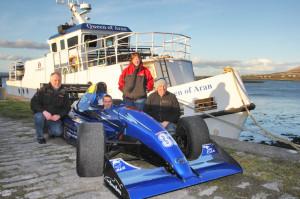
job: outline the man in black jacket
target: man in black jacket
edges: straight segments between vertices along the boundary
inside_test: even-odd
[[[176,128],[174,123],[177,123],[180,117],[180,108],[179,103],[175,95],[167,91],[166,81],[164,78],[160,78],[156,80],[154,84],[157,91],[149,95],[149,96],[146,101],[143,111],[152,117],[157,121],[173,136],[176,132]]]
[[[31,102],[31,108],[34,112],[34,123],[36,131],[38,143],[42,144],[46,143],[43,133],[43,129],[45,125],[49,129],[48,134],[50,139],[56,136],[61,136],[63,130],[61,118],[69,113],[71,107],[70,104],[70,100],[68,94],[61,84],[61,78],[62,80],[60,73],[55,72],[50,75],[50,83],[44,86],[32,97]]]

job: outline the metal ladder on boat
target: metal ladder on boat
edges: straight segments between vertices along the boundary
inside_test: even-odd
[[[160,66],[161,71],[163,78],[165,78],[167,82],[167,87],[171,87],[172,85],[171,83],[169,74],[166,61],[165,58],[158,58]]]

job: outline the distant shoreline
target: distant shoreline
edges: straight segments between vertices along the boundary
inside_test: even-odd
[[[243,83],[265,83],[265,81],[261,80],[255,80],[243,79],[243,81],[242,79]]]
[[[300,81],[300,66],[299,66],[285,72],[274,73],[270,74],[265,74],[247,75],[241,75],[243,82],[250,80],[255,80],[260,81],[264,80],[283,81]],[[196,80],[207,78],[212,76],[195,76]],[[249,83],[251,83],[250,81]],[[258,83],[257,81],[256,83]],[[253,81],[252,82],[253,84]]]
[[[242,75],[241,78],[244,80],[242,81],[247,80],[265,80],[282,81],[300,81],[300,77],[298,76],[289,76],[287,75],[288,76],[283,75],[279,76],[278,74],[278,76],[274,76],[260,75],[255,76],[253,75],[249,76],[251,75],[245,75],[247,76]]]
[[[300,81],[300,77],[294,77],[296,78],[290,77],[259,77],[247,76],[249,75],[245,76],[242,75],[241,77],[243,81],[243,82],[250,83],[265,83],[263,82],[267,80],[278,81]],[[208,78],[213,76],[195,76],[196,80],[197,80]]]

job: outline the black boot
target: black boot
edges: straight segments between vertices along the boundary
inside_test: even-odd
[[[40,139],[39,138],[37,139],[39,144],[46,144],[46,140],[44,138]]]
[[[50,139],[54,139],[55,137],[55,136],[49,133],[48,134],[48,138]]]

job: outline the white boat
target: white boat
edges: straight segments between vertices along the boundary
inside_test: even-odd
[[[156,32],[133,32],[127,27],[121,26],[86,23],[91,8],[90,4],[73,0],[56,0],[56,4],[68,5],[73,13],[78,25],[65,24],[58,27],[58,33],[52,36],[47,40],[51,51],[43,57],[23,62],[10,63],[9,68],[9,78],[7,82],[7,94],[31,98],[40,87],[42,83],[47,83],[51,73],[56,71],[62,73],[62,84],[93,84],[101,81],[107,83],[108,93],[116,99],[122,99],[122,94],[118,89],[118,79],[123,69],[128,66],[131,53],[138,52],[143,58],[143,63],[151,72],[154,79],[162,77],[166,77],[168,84],[168,90],[176,95],[183,107],[182,117],[197,115],[202,115],[205,119],[211,134],[238,139],[241,129],[202,114],[208,113],[234,124],[243,126],[247,118],[247,113],[244,108],[243,103],[249,108],[253,107],[239,74],[235,71],[200,80],[195,81],[192,62],[190,58],[190,37],[176,33]]]

